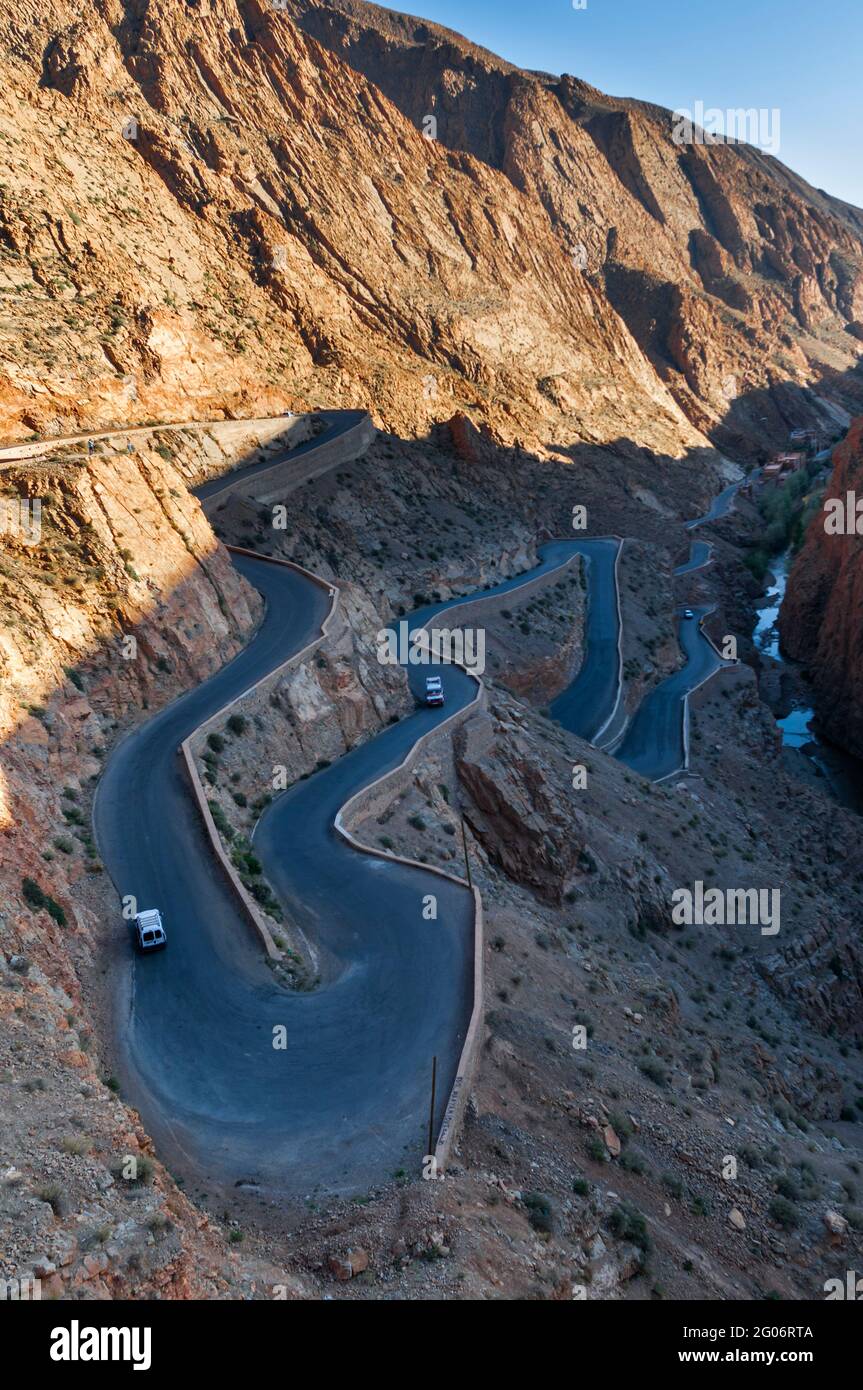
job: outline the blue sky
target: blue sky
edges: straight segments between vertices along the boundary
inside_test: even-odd
[[[414,0],[408,4],[390,6],[439,22],[521,66],[557,73],[568,72],[611,94],[649,100],[670,108],[693,109],[699,99],[705,107],[778,109],[781,114],[779,159],[818,187],[863,207],[863,0],[655,0],[587,0],[587,9],[575,10],[571,0],[458,0]]]

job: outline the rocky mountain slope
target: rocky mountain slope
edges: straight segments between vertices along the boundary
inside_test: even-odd
[[[368,405],[387,423],[421,434],[429,421],[475,401],[504,434],[570,438],[567,416],[578,415],[583,436],[604,441],[625,435],[676,455],[703,445],[601,291],[575,269],[541,207],[496,169],[426,139],[374,85],[298,29],[286,15],[254,0],[205,0],[194,6],[163,0],[126,4],[100,0],[82,16],[78,6],[28,1],[1,22],[9,56],[0,121],[7,163],[2,212],[5,294],[3,416],[8,434],[65,430],[77,422],[214,413],[264,414],[297,400]],[[545,381],[556,381],[562,409],[542,392]]]
[[[354,828],[362,839],[444,868],[462,865],[461,815],[486,914],[486,1040],[454,1172],[433,1195],[439,1254],[427,1279],[418,1270],[428,1251],[389,1225],[395,1195],[379,1192],[360,1216],[331,1207],[295,1234],[303,1262],[338,1237],[370,1254],[369,1268],[350,1282],[350,1297],[413,1296],[568,1297],[572,1282],[589,1284],[588,1298],[818,1297],[837,1260],[855,1261],[859,1244],[859,1037],[861,958],[855,925],[863,882],[857,819],[796,779],[784,764],[776,729],[747,665],[727,670],[692,700],[692,776],[654,787],[564,732],[540,711],[569,675],[560,654],[580,644],[581,587],[575,576],[522,599],[507,597],[487,618],[489,707],[455,735],[430,745],[389,806],[373,805]],[[422,563],[424,588],[458,592],[463,526],[472,525],[485,578],[485,548],[500,551],[536,505],[539,528],[553,524],[567,487],[565,467],[521,459],[517,489],[504,458],[453,460],[441,430],[430,470],[426,451],[381,438],[366,457],[302,498],[296,533],[275,542],[320,567],[335,537],[339,570],[400,605],[409,565]],[[715,565],[680,584],[670,574],[684,531],[657,515],[652,533],[632,492],[608,499],[613,473],[589,477],[590,502],[609,529],[640,529],[650,538],[624,548],[619,582],[625,598],[624,671],[652,662],[665,670],[677,649],[664,638],[673,596],[716,605],[713,633],[728,631],[727,603],[740,583],[731,519]],[[716,884],[781,883],[783,927],[775,938],[750,930],[673,929],[666,910],[671,885],[702,875]],[[405,498],[421,501],[413,516],[446,516],[430,542],[412,522]],[[404,1173],[401,1199],[412,1216],[421,1197]],[[581,761],[588,767],[587,787],[574,793],[570,770]],[[576,1052],[570,1035],[577,1022],[589,1029],[586,1049]],[[733,1182],[720,1175],[727,1153],[741,1160]],[[242,519],[226,507],[219,523],[230,531]],[[407,547],[391,545],[393,513]],[[272,706],[265,718],[282,730],[284,713]]]
[[[361,832],[430,862],[458,863],[460,811],[486,908],[488,1034],[454,1172],[435,1185],[404,1172],[354,1201],[321,1199],[313,1211],[264,1210],[244,1192],[203,1192],[191,1174],[183,1191],[161,1165],[127,1097],[116,1094],[105,996],[126,948],[117,930],[117,902],[91,840],[88,811],[104,748],[182,687],[196,682],[247,638],[257,609],[182,483],[203,466],[198,434],[159,434],[137,459],[110,450],[16,466],[15,488],[54,496],[44,535],[51,549],[5,545],[5,578],[22,607],[7,631],[2,900],[0,1226],[8,1276],[31,1270],[61,1296],[286,1297],[570,1297],[575,1282],[597,1297],[816,1297],[838,1261],[853,1266],[859,1245],[859,951],[853,929],[861,876],[856,820],[796,786],[778,764],[775,730],[744,667],[693,711],[694,780],[659,790],[566,735],[501,683],[544,697],[569,675],[557,654],[568,639],[577,647],[580,584],[557,586],[500,612],[490,630],[490,709],[462,739],[430,749],[406,795]],[[343,611],[350,627],[273,699],[257,702],[248,765],[225,748],[212,792],[243,831],[262,767],[284,748],[296,776],[403,709],[402,688],[364,679],[361,664],[380,620],[416,602],[416,591],[457,593],[531,564],[537,536],[558,525],[570,495],[569,467],[494,449],[458,427],[437,430],[434,446],[381,436],[363,458],[298,490],[289,532],[273,531],[260,510],[231,495],[214,513],[223,538],[293,557],[350,585]],[[686,533],[673,518],[689,509],[660,471],[662,512],[643,505],[646,459],[613,462],[599,450],[583,463],[585,495],[601,526],[645,537],[624,552],[625,671],[647,654],[664,666],[670,572]],[[669,928],[666,892],[696,870],[720,882],[782,882],[786,895],[779,942],[743,928],[733,939]],[[697,579],[718,602],[733,560],[729,554]],[[570,767],[581,759],[590,767],[587,793],[570,791]],[[734,1185],[721,1178],[719,1160],[730,1151],[744,1160]],[[584,1056],[570,1048],[573,1022],[592,1030]],[[136,658],[123,658],[122,635],[138,637]]]
[[[0,573],[4,618],[0,639],[0,1100],[4,1116],[0,1161],[0,1216],[4,1275],[36,1274],[46,1298],[74,1290],[76,1296],[101,1297],[136,1288],[139,1296],[216,1296],[235,1282],[223,1246],[153,1159],[151,1141],[115,1093],[102,1048],[107,1029],[92,993],[117,941],[118,905],[92,837],[89,807],[106,749],[138,717],[210,674],[249,639],[261,610],[260,596],[239,578],[167,451],[141,447],[134,457],[102,445],[92,459],[67,450],[50,459],[10,466],[3,473],[4,492],[41,500],[40,528],[4,534]]]
[[[602,96],[573,79],[521,73],[443,32],[368,6],[268,6],[258,0],[100,0],[88,7],[24,0],[0,22],[6,55],[0,121],[5,170],[0,197],[0,246],[4,299],[0,426],[11,436],[149,417],[266,413],[297,401],[368,405],[383,423],[415,435],[459,406],[477,409],[502,436],[540,443],[629,439],[677,456],[704,445],[704,433],[742,449],[764,421],[778,435],[813,416],[805,385],[848,397],[859,383],[847,379],[859,351],[863,215],[809,188],[774,161],[744,148],[673,145],[666,112]],[[423,138],[425,114],[438,119],[437,139]]]
[[[862,382],[842,382],[859,358],[863,316],[863,212],[813,188],[773,158],[750,146],[730,143],[676,145],[671,112],[645,103],[606,96],[576,78],[521,71],[441,27],[355,0],[285,0],[298,24],[373,81],[419,129],[433,115],[438,141],[504,172],[511,183],[544,210],[553,233],[584,267],[586,276],[610,302],[688,417],[724,447],[740,449],[759,425],[779,440],[809,414],[801,388],[809,385],[858,397]],[[552,381],[546,388],[553,397],[567,385]]]

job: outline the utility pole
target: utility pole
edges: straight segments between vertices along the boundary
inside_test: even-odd
[[[468,852],[466,834],[466,825],[464,815],[461,815],[461,821],[463,848],[468,885],[472,890],[472,876]]]
[[[428,1145],[427,1154],[430,1158],[434,1153],[434,1126],[436,1091],[436,1076],[437,1058],[435,1054],[433,1058],[432,1069],[431,1094],[429,1116]]]

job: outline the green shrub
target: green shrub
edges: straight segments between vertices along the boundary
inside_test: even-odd
[[[39,1200],[50,1205],[55,1216],[59,1219],[66,1215],[68,1208],[68,1202],[60,1187],[54,1183],[40,1187],[36,1190],[35,1194]]]
[[[666,1173],[662,1175],[662,1183],[664,1188],[674,1197],[678,1199],[682,1198],[684,1194],[684,1185],[681,1179],[672,1173]]]
[[[785,1230],[792,1230],[797,1226],[799,1218],[797,1209],[793,1202],[781,1196],[777,1196],[771,1200],[768,1209],[769,1216]]]
[[[639,1070],[652,1081],[659,1086],[665,1086],[668,1081],[668,1074],[667,1070],[659,1060],[655,1058],[649,1058],[639,1063]]]
[[[209,799],[207,803],[210,810],[217,829],[226,841],[230,842],[234,840],[235,836],[234,828],[230,824],[219,802],[214,799]]]
[[[786,1173],[779,1176],[776,1181],[776,1191],[783,1197],[791,1201],[799,1200],[800,1192],[798,1184],[791,1173]]]
[[[251,893],[262,906],[269,907],[275,905],[276,901],[268,885],[263,882],[256,882],[251,884],[250,889]]]
[[[586,1144],[586,1151],[589,1157],[597,1162],[606,1162],[608,1157],[608,1152],[604,1142],[595,1134],[589,1137]]]
[[[52,898],[46,895],[46,910],[53,920],[61,927],[65,927],[67,920],[64,909]]]
[[[528,1192],[523,1194],[522,1201],[527,1210],[530,1223],[533,1228],[542,1233],[551,1234],[554,1228],[554,1214],[551,1199],[544,1194],[537,1192]]]
[[[25,877],[22,881],[22,895],[29,906],[35,910],[45,910],[61,927],[66,925],[66,916],[62,907],[31,878]]]
[[[761,548],[755,548],[744,556],[743,562],[753,575],[755,579],[761,582],[764,580],[769,562],[769,558]]]
[[[646,1254],[652,1248],[644,1216],[631,1204],[624,1202],[613,1210],[608,1219],[608,1228],[616,1238],[633,1243]]]
[[[111,1165],[110,1170],[116,1180],[123,1183],[129,1187],[138,1187],[149,1186],[153,1181],[155,1173],[155,1166],[153,1161],[147,1154],[136,1154],[134,1155],[125,1155],[116,1159]],[[130,1158],[134,1159],[135,1177],[125,1177]]]
[[[89,1153],[91,1148],[91,1142],[87,1137],[75,1135],[77,1136],[64,1136],[60,1142],[60,1147],[62,1152],[70,1156],[83,1156]]]
[[[236,843],[232,856],[232,860],[236,867],[244,874],[254,877],[263,874],[263,866],[247,842]]]

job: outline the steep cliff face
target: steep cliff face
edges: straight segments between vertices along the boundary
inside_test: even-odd
[[[863,317],[863,213],[807,185],[776,160],[745,144],[675,144],[672,113],[644,103],[607,97],[576,78],[520,71],[442,28],[354,0],[287,0],[296,22],[377,84],[418,129],[434,116],[437,140],[500,170],[546,214],[550,228],[624,320],[660,377],[695,424],[726,447],[741,447],[766,415],[768,431],[780,437],[808,412],[800,387],[818,382],[859,401],[860,383],[840,381],[859,356],[857,337]]]
[[[111,420],[270,413],[296,402],[367,405],[394,429],[421,434],[460,405],[479,408],[501,435],[539,442],[628,438],[675,455],[704,446],[603,292],[575,267],[540,204],[495,167],[427,139],[372,83],[296,27],[286,14],[259,1],[99,0],[89,8],[25,0],[0,26],[8,51],[0,109],[8,166],[0,203],[0,249],[6,286],[0,390],[0,426],[17,438],[31,430],[60,432]]]
[[[111,1065],[97,1043],[105,1031],[95,1005],[100,980],[118,948],[117,902],[91,834],[90,804],[106,748],[131,724],[209,674],[247,642],[261,611],[261,597],[240,578],[164,446],[132,455],[103,446],[92,458],[69,449],[55,457],[7,466],[2,475],[3,530],[0,536],[0,593],[4,617],[0,632],[0,1104],[4,1119],[0,1148],[2,1276],[32,1273],[42,1280],[43,1297],[218,1296],[234,1282],[231,1272],[220,1273],[225,1248],[152,1158],[152,1145],[135,1115],[105,1084]]]
[[[1,320],[0,427],[14,437],[145,418],[265,414],[300,404],[368,405],[386,426],[416,435],[460,408],[476,410],[505,441],[633,441],[676,456],[703,446],[705,431],[722,447],[746,449],[767,423],[778,438],[813,415],[807,384],[849,400],[856,386],[847,374],[860,353],[861,282],[863,215],[815,191],[770,159],[740,146],[675,146],[668,112],[603,96],[574,79],[523,73],[441,30],[360,4],[272,7],[258,1],[98,0],[83,13],[68,1],[24,0],[0,21],[5,52],[0,121],[6,168],[0,198],[0,273],[5,313]],[[423,138],[425,115],[438,120],[436,139]]]
[[[5,532],[0,553],[0,588],[5,618],[0,634],[0,919],[5,948],[33,954],[45,965],[62,966],[66,954],[52,946],[53,918],[21,894],[24,877],[49,885],[74,935],[91,950],[88,931],[96,919],[76,913],[71,891],[102,871],[89,830],[87,806],[106,748],[131,721],[212,673],[248,640],[262,611],[261,596],[241,579],[173,465],[158,454],[118,455],[107,451],[88,460],[50,460],[9,470],[3,474]],[[29,504],[29,532],[10,508]],[[71,974],[63,986],[73,989]]]
[[[790,573],[779,624],[783,648],[794,658],[806,663],[814,679],[819,719],[830,739],[859,757],[863,757],[863,653],[860,641],[863,630],[863,536],[852,534],[828,534],[824,524],[829,513],[822,511],[812,520],[804,543]],[[824,504],[839,498],[844,512],[849,492],[863,499],[863,417],[856,419],[846,437],[834,452],[834,468]]]

